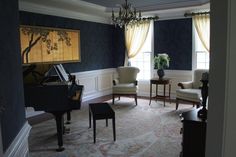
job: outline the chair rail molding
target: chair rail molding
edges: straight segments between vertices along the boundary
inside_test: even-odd
[[[31,126],[27,123],[29,122],[26,122],[20,131],[11,144],[5,152],[3,156],[4,157],[29,157],[29,154],[28,139],[31,128]]]

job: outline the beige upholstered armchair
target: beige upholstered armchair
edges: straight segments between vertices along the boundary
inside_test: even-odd
[[[113,80],[113,91],[112,95],[113,99],[113,103],[114,105],[114,100],[117,95],[120,99],[120,96],[132,96],[135,98],[135,102],[137,106],[137,92],[138,88],[137,86],[137,82],[136,77],[137,79],[137,74],[138,74],[140,70],[136,67],[118,67],[117,70],[118,74],[118,78]]]
[[[202,69],[198,69],[194,71],[193,76],[193,81],[187,82],[182,82],[178,83],[178,87],[179,86],[182,88],[176,90],[176,111],[178,108],[179,104],[179,100],[180,100],[192,103],[194,105],[196,104],[198,108],[200,106],[201,102],[201,91],[200,86],[201,88],[201,82],[202,74],[206,72],[208,72],[208,70]]]

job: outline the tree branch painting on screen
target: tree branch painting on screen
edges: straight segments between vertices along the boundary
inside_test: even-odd
[[[79,60],[79,49],[79,42],[80,34],[78,30],[75,31],[73,30],[62,29],[46,27],[29,26],[25,26],[21,25],[20,28],[21,50],[21,55],[23,64],[38,63],[60,62],[62,61]]]

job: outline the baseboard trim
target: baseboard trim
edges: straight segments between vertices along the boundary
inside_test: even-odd
[[[4,157],[29,157],[29,154],[28,139],[31,128],[31,126],[27,123],[29,122],[26,122],[20,131],[11,144],[5,152],[4,155]]]

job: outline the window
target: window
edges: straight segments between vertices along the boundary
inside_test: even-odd
[[[193,66],[197,69],[209,69],[209,54],[202,44],[202,43],[194,26],[193,24],[194,40],[195,42],[194,43],[195,51],[194,49],[194,54],[195,58],[194,59],[196,62],[196,66]]]
[[[153,47],[152,49],[153,37],[153,22],[151,22],[149,30],[146,41],[145,42],[143,46],[140,51],[134,58],[130,59],[131,66],[134,66],[139,68],[140,70],[137,77],[138,80],[149,80],[151,76],[151,67],[152,69],[151,62],[152,53]]]

